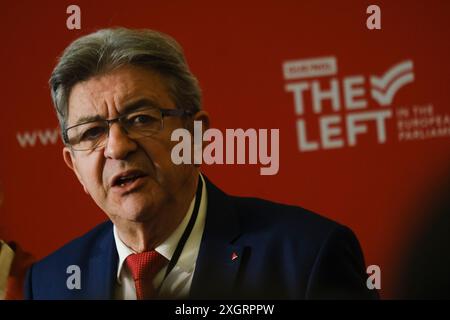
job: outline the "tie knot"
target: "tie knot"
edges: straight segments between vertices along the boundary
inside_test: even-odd
[[[157,251],[154,250],[130,255],[126,258],[126,263],[135,281],[143,279],[153,280],[155,276],[165,265],[167,260],[160,254]]]

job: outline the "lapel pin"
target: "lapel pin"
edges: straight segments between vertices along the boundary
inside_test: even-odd
[[[237,252],[233,252],[231,256],[231,260],[233,261],[237,259],[238,257],[239,256],[235,253]]]

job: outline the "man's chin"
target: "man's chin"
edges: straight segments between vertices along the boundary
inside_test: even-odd
[[[149,192],[137,192],[128,195],[119,199],[115,199],[116,204],[114,209],[115,213],[115,219],[111,218],[113,221],[117,219],[123,222],[129,221],[130,222],[144,222],[156,219],[157,215],[161,212],[161,203],[163,203],[164,198],[159,196],[157,193],[156,197]]]
[[[118,213],[119,216],[125,220],[132,222],[143,222],[155,219],[159,211],[157,206],[153,202],[149,203],[148,202],[142,203],[138,201],[128,201],[122,204],[121,209]],[[128,199],[131,200],[137,200],[135,199]]]
[[[155,215],[155,213],[151,210],[142,210],[144,209],[137,210],[123,209],[122,211],[118,213],[118,217],[123,221],[127,221],[131,222],[140,223],[148,221],[154,219]]]

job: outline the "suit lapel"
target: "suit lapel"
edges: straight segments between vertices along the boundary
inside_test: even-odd
[[[237,278],[243,255],[243,247],[235,243],[240,235],[239,220],[231,198],[217,188],[204,176],[208,195],[208,201],[205,225],[192,283],[190,297],[193,298],[231,298],[235,287]]]
[[[89,299],[114,299],[114,290],[115,286],[118,260],[118,256],[113,234],[112,223],[111,226],[100,240],[96,244],[92,255],[89,260],[87,289],[86,292]]]

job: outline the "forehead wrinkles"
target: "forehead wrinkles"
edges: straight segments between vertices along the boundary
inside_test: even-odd
[[[79,116],[99,115],[106,118],[118,116],[121,110],[127,103],[140,97],[151,98],[166,107],[176,107],[168,87],[167,80],[157,72],[146,70],[132,66],[124,66],[108,73],[99,75],[77,84],[73,88],[69,100],[69,116],[72,112],[72,117],[70,117],[72,124]]]
[[[98,76],[76,84],[73,88],[69,98],[68,119],[73,118],[74,121],[78,115],[100,115],[105,116],[114,111],[117,110],[127,97],[132,96],[133,93],[131,89],[132,85],[130,81],[127,77],[123,78],[107,74],[107,75]]]

